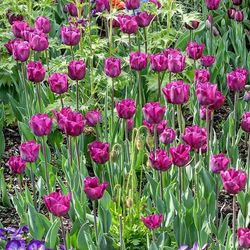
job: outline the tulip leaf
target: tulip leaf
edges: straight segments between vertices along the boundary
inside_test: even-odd
[[[51,226],[48,231],[45,238],[46,246],[53,249],[56,247],[57,238],[59,229],[60,228],[60,224],[61,224],[59,219],[56,219]]]

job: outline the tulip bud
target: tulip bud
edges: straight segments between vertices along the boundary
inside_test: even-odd
[[[171,128],[165,128],[163,132],[160,135],[160,139],[159,137],[160,142],[166,145],[170,144],[174,141],[176,137],[176,133],[175,130],[174,130]]]
[[[34,141],[33,140],[31,141],[27,141],[21,144],[20,149],[21,157],[24,161],[29,162],[35,162],[37,160],[39,151],[41,146]]]
[[[63,10],[65,11],[63,12],[69,13],[72,17],[76,17],[78,16],[77,7],[74,3],[69,3],[65,5]]]
[[[236,11],[236,9],[234,8],[229,8],[227,11],[228,16],[230,19],[234,19]]]
[[[19,156],[11,156],[8,161],[7,164],[12,172],[16,174],[22,174],[24,171],[26,166],[26,162]]]
[[[241,126],[242,130],[243,130],[248,133],[250,133],[250,112],[245,112],[242,117],[241,124]]]
[[[94,110],[87,112],[85,116],[86,122],[88,126],[94,127],[99,123],[101,122],[102,118],[101,112],[100,112],[97,110]]]
[[[138,30],[138,25],[136,19],[136,17],[127,15],[123,15],[119,16],[119,21],[121,30],[123,33],[130,34],[136,33]]]
[[[206,0],[205,3],[206,1],[206,5],[209,10],[215,10],[219,8],[220,2],[222,0]]]
[[[104,70],[106,75],[112,78],[118,77],[121,73],[121,59],[112,57],[105,59],[105,61]]]
[[[212,32],[215,37],[220,35],[220,33],[218,29],[214,26],[213,25]]]
[[[79,44],[81,35],[80,29],[76,28],[72,26],[63,26],[61,29],[61,33],[62,43],[66,45],[73,46]]]
[[[142,217],[141,219],[146,227],[151,230],[156,229],[160,226],[163,220],[163,216],[162,214],[158,215],[156,214],[151,215],[146,217]]]
[[[147,66],[147,54],[140,52],[132,52],[134,53],[130,53],[130,65],[131,69],[138,71],[140,71],[146,68]]]
[[[234,19],[238,22],[242,22],[244,19],[244,15],[243,11],[237,10],[234,15]]]
[[[198,28],[199,27],[199,23],[201,22],[194,20],[193,20],[189,23],[185,23],[185,27],[189,30],[194,30]]]
[[[45,33],[49,33],[51,29],[51,25],[50,21],[47,17],[41,16],[40,16],[36,18],[35,23],[35,28],[39,30],[40,30]]]
[[[33,31],[35,32],[30,33],[29,40],[30,45],[32,50],[37,51],[43,51],[47,49],[49,45],[48,40],[48,38],[46,34],[38,30]]]
[[[50,88],[53,93],[59,94],[59,95],[64,93],[68,91],[68,82],[67,75],[65,74],[57,73],[53,73],[53,74],[49,76],[48,80]]]
[[[220,173],[221,171],[225,171],[227,168],[230,162],[230,160],[227,156],[222,153],[219,154],[215,155],[213,155],[211,156],[210,161],[210,167],[212,172],[215,173]]]
[[[209,82],[210,76],[210,74],[208,70],[204,69],[197,69],[199,70],[195,70],[195,83],[198,84],[202,83]]]
[[[242,4],[242,0],[232,0],[233,4],[236,5],[241,5]]]
[[[136,111],[136,104],[134,100],[132,99],[123,99],[125,100],[118,101],[116,104],[116,110],[119,117],[119,118],[126,119],[131,119],[134,115]]]
[[[150,62],[151,68],[153,71],[160,72],[167,70],[168,65],[167,58],[163,53],[158,53],[160,54],[155,54],[150,56]]]
[[[134,10],[139,8],[140,6],[140,0],[126,0],[125,3],[126,8],[129,10]]]
[[[205,67],[209,67],[213,65],[215,61],[215,57],[211,55],[205,55],[201,57],[201,65]]]
[[[22,38],[22,33],[28,26],[28,24],[24,21],[14,21],[12,25],[12,31],[16,38]]]
[[[184,167],[190,160],[190,155],[191,147],[188,145],[183,144],[179,144],[179,145],[175,147],[171,147],[169,150],[170,153],[172,158],[173,164],[179,167]]]
[[[30,53],[30,46],[28,42],[24,41],[17,41],[13,43],[12,50],[13,57],[16,61],[20,61],[22,62],[26,61],[29,57]]]
[[[239,228],[237,231],[238,243],[240,248],[245,249],[249,249],[250,247],[250,229],[248,228]]]
[[[35,83],[38,83],[43,81],[45,77],[46,71],[41,62],[39,61],[32,61],[28,63],[26,67],[27,78],[30,82],[31,81]]]
[[[160,106],[160,103],[158,102],[149,102],[151,103],[146,103],[142,109],[143,114],[146,121],[151,124],[158,124],[162,121],[165,114],[166,107],[164,106]]]
[[[246,69],[242,68],[238,68],[233,71],[227,74],[227,84],[230,91],[242,91],[244,88],[245,87],[248,75],[248,71]]]
[[[198,60],[202,56],[205,45],[203,44],[199,44],[196,42],[189,42],[187,48],[186,47],[186,52],[189,57],[190,58],[194,60]]]
[[[244,101],[249,102],[250,100],[250,92],[245,92],[244,97]]]
[[[157,170],[162,171],[167,171],[171,166],[172,165],[172,161],[170,157],[168,156],[168,152],[163,149],[156,149],[156,150],[151,152],[149,156],[149,159],[152,167]]]
[[[81,80],[85,77],[86,73],[86,65],[84,61],[82,60],[78,60],[80,61],[73,60],[75,61],[71,61],[68,66],[68,73],[69,77],[73,80]]]
[[[105,143],[98,141],[94,141],[88,145],[88,148],[91,158],[95,163],[100,164],[105,164],[109,159],[109,143]]]
[[[24,17],[22,15],[18,15],[14,14],[11,10],[8,10],[6,14],[6,16],[8,20],[11,25],[16,21],[23,21]]]
[[[203,106],[200,107],[200,113],[199,111],[200,115],[200,119],[202,120],[206,120],[207,112],[207,107]],[[208,119],[211,120],[211,118],[213,110],[209,108],[208,111]]]
[[[139,27],[147,27],[153,19],[154,17],[153,15],[147,12],[141,12],[137,14],[136,19],[137,22]]]

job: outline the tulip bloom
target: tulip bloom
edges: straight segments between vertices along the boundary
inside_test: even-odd
[[[248,228],[239,228],[237,231],[237,235],[238,239],[239,247],[247,249],[250,248],[250,229]]]
[[[32,50],[40,52],[45,50],[49,47],[48,38],[46,34],[41,31],[37,30],[34,30],[36,31],[30,33],[29,38],[29,43],[31,47]]]
[[[239,10],[237,10],[234,15],[234,20],[238,22],[242,22],[244,19],[244,12]]]
[[[8,20],[11,25],[16,21],[23,21],[24,17],[22,15],[18,15],[14,14],[11,10],[8,10],[6,14],[6,16]]]
[[[181,80],[177,80],[179,81],[174,81],[170,83],[169,83],[163,88],[162,89],[163,95],[164,93],[165,98],[168,103],[177,104],[182,104],[186,103],[189,99],[190,91],[190,85],[186,84]]]
[[[242,4],[242,0],[232,0],[233,4],[236,5],[241,5]]]
[[[245,112],[242,117],[241,124],[241,126],[242,130],[243,130],[248,133],[250,133],[250,112]]]
[[[220,173],[222,171],[226,171],[226,169],[227,169],[230,162],[230,160],[225,154],[221,153],[220,154],[212,155],[210,159],[210,168],[213,173]]]
[[[151,103],[146,103],[142,109],[143,114],[146,121],[151,124],[159,124],[163,119],[165,113],[166,107],[164,106],[160,106],[160,103],[158,102],[149,102]]]
[[[137,22],[139,27],[143,28],[149,26],[150,22],[153,20],[154,16],[151,14],[147,12],[141,12],[137,14],[136,19]]]
[[[78,15],[77,8],[76,4],[72,3],[69,3],[65,5],[64,8],[64,12],[68,13],[73,17],[77,17]]]
[[[63,131],[66,135],[73,136],[73,137],[78,136],[83,132],[86,121],[84,117],[80,112],[76,112],[72,110],[72,109],[68,107],[69,108],[63,108],[59,111],[61,112],[54,111],[54,114],[56,118],[58,125],[59,129]]]
[[[39,30],[40,30],[45,33],[49,33],[51,29],[51,25],[50,21],[47,17],[41,16],[40,16],[36,18],[35,23],[35,28]]]
[[[209,104],[209,109],[215,110],[220,109],[223,105],[225,101],[225,96],[223,96],[223,94],[219,91],[217,90],[215,94],[215,97],[213,102],[210,106]]]
[[[170,128],[165,128],[163,132],[161,133],[159,138],[160,142],[166,145],[167,145],[171,144],[174,141],[176,137],[176,133],[174,129]]]
[[[160,72],[167,70],[168,65],[167,58],[163,53],[159,53],[157,54],[151,55],[150,58],[150,62],[151,68],[153,71]]]
[[[69,77],[73,80],[81,80],[85,77],[86,73],[86,65],[84,61],[82,60],[78,60],[80,61],[73,60],[75,61],[71,61],[68,66],[68,73]]]
[[[189,30],[194,30],[198,28],[200,23],[199,21],[193,20],[189,23],[185,23],[185,27]]]
[[[21,239],[12,239],[8,241],[5,247],[5,250],[13,250],[15,249],[20,250],[24,250],[26,249],[26,245],[25,240]]]
[[[53,73],[53,74],[49,76],[48,80],[50,88],[53,93],[59,94],[59,95],[64,93],[68,91],[68,83],[67,74],[55,73]]]
[[[153,214],[151,215],[150,215],[146,217],[141,217],[141,219],[144,224],[147,228],[151,230],[159,228],[164,218],[162,214],[158,215],[159,214]]]
[[[101,112],[100,112],[97,110],[94,110],[90,111],[85,114],[86,124],[89,126],[94,127],[99,123],[100,123],[102,119]]]
[[[45,77],[46,71],[41,62],[39,61],[32,61],[28,63],[26,67],[27,78],[30,82],[31,81],[35,83],[38,83],[43,81]]]
[[[43,114],[39,113],[32,116],[29,122],[29,125],[33,132],[36,136],[45,136],[50,134],[52,127],[52,120],[47,114]]]
[[[156,125],[157,133],[159,136],[167,127],[167,122],[166,120],[162,120],[161,122]],[[143,126],[144,124],[148,129],[151,134],[154,135],[154,124],[152,124],[148,122],[145,119],[143,122]]]
[[[29,141],[27,141],[21,144],[20,149],[21,158],[25,161],[28,162],[35,162],[37,160],[39,151],[41,146],[38,144],[33,140]]]
[[[234,19],[236,11],[236,9],[234,8],[229,8],[227,11],[228,16],[230,19]]]
[[[151,152],[149,156],[149,160],[151,164],[152,167],[157,170],[162,171],[166,171],[170,168],[172,164],[172,160],[171,159],[168,155],[168,152],[163,149],[156,149],[156,150]]]
[[[12,25],[12,31],[15,37],[18,38],[23,38],[22,34],[22,30],[23,32],[28,26],[28,24],[24,21],[14,21]]]
[[[84,191],[89,199],[93,200],[97,200],[102,198],[104,194],[104,192],[107,188],[108,186],[108,182],[105,182],[100,184],[99,181],[98,177],[93,177],[87,176],[84,180]]]
[[[201,65],[205,67],[209,67],[213,65],[215,61],[215,56],[209,55],[203,55],[201,58]]]
[[[98,141],[94,141],[88,145],[88,148],[91,158],[95,163],[100,164],[104,164],[108,161],[110,156],[109,153],[109,143],[105,143]]]
[[[168,64],[168,70],[173,73],[179,73],[183,71],[186,65],[185,61],[186,59],[187,58],[183,55],[182,55],[180,51],[176,49],[168,48],[164,53],[167,58]]]
[[[206,82],[207,83],[198,84],[196,87],[196,93],[197,99],[200,105],[204,106],[208,106],[214,103],[216,95],[217,89],[217,85]]]
[[[136,17],[134,16],[124,15],[122,15],[117,18],[119,18],[120,28],[123,33],[129,34],[129,35],[137,32],[138,30],[138,25],[136,19]]]
[[[104,70],[106,75],[112,78],[118,77],[121,73],[121,59],[112,57],[105,59]]]
[[[201,121],[202,120],[206,120],[207,112],[207,110],[208,110],[208,117],[209,121],[211,119],[213,110],[211,108],[210,110],[210,106],[208,109],[207,108],[206,106],[201,106],[199,112]]]
[[[14,43],[18,43],[22,42],[22,40],[18,38],[14,38],[16,39],[12,39],[10,40],[6,43],[4,45],[10,55],[12,55],[13,51],[13,47]]]
[[[202,128],[196,125],[191,126],[187,127],[186,126],[184,133],[182,137],[183,141],[190,146],[193,150],[197,150],[197,151],[203,147],[206,144],[207,140],[207,132],[205,128]]]
[[[79,44],[81,35],[80,29],[76,28],[72,26],[63,26],[61,29],[61,33],[62,43],[66,45],[73,46]]]
[[[126,8],[129,10],[134,10],[139,8],[140,6],[140,0],[126,0],[125,3]]]
[[[109,11],[110,9],[110,5],[109,0],[96,0],[96,12],[102,12],[106,10]]]
[[[233,71],[227,74],[227,84],[230,91],[239,91],[243,90],[246,84],[247,79],[248,75],[248,71],[246,69],[242,68],[238,68]]]
[[[171,147],[169,150],[170,153],[172,158],[173,164],[179,167],[184,167],[190,160],[190,155],[191,147],[188,145],[183,144],[179,144],[179,145],[175,147]]]
[[[63,195],[60,190],[59,192],[53,192],[48,195],[44,196],[43,200],[44,200],[45,205],[49,211],[49,212],[58,217],[65,216],[68,212],[70,208],[70,204],[72,196],[70,192],[67,195]]]
[[[198,69],[200,70],[195,70],[195,83],[198,84],[202,83],[209,82],[210,76],[210,74],[208,70],[206,69]]]
[[[142,52],[132,52],[134,53],[130,53],[130,65],[131,69],[138,71],[140,71],[146,68],[147,66],[147,54]]]
[[[132,99],[123,99],[125,100],[118,101],[116,104],[116,109],[119,117],[125,119],[131,119],[134,115],[136,111],[136,104],[134,100]]]
[[[13,43],[12,49],[12,53],[13,57],[16,61],[20,61],[22,62],[26,61],[29,57],[30,53],[30,46],[28,42],[24,41],[17,41]]]
[[[222,0],[206,0],[205,2],[208,9],[211,10],[215,10],[219,8],[220,2]]]
[[[221,172],[221,177],[223,184],[224,189],[229,193],[232,194],[236,194],[243,190],[245,187],[247,180],[247,175],[244,171],[240,170],[236,170],[235,168],[231,168],[229,169]]]
[[[186,52],[189,57],[190,58],[194,60],[196,60],[200,59],[203,53],[203,52],[205,45],[203,44],[199,44],[196,42],[189,42],[187,48],[186,47]]]
[[[11,156],[8,161],[7,164],[12,172],[16,174],[22,174],[24,171],[26,166],[26,162],[20,157],[22,156]]]

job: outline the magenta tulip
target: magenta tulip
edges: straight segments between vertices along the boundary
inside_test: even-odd
[[[205,2],[208,9],[210,10],[214,10],[218,9],[220,4],[221,0],[206,0]]]
[[[243,130],[248,133],[250,133],[250,112],[245,112],[242,117],[241,124],[241,126],[242,130]]]
[[[192,60],[197,60],[201,58],[202,56],[205,45],[203,44],[199,44],[196,42],[189,42],[187,48],[186,47],[186,52],[189,58],[194,59]]]
[[[10,10],[8,10],[6,14],[6,16],[8,20],[11,25],[16,21],[23,21],[24,17],[21,15],[17,15]]]
[[[26,166],[26,162],[19,156],[11,156],[8,161],[7,164],[12,172],[15,174],[22,174],[24,171]]]
[[[156,125],[157,133],[159,136],[167,127],[167,122],[166,120],[162,120],[159,124]],[[146,126],[151,134],[154,135],[154,124],[149,123],[148,121],[144,120],[143,123],[144,126]]]
[[[49,33],[51,29],[51,25],[50,21],[47,17],[41,16],[40,16],[36,18],[35,23],[35,28],[39,30],[40,30],[45,33]]]
[[[143,28],[149,26],[150,22],[153,20],[154,16],[151,14],[145,11],[143,12],[139,12],[136,17],[137,22],[139,27]]]
[[[123,15],[119,16],[119,18],[120,28],[123,33],[129,34],[129,35],[137,32],[138,30],[138,25],[136,19],[136,17],[134,16],[124,15]]]
[[[20,38],[24,37],[22,35],[22,31],[24,31],[28,26],[28,24],[24,21],[14,21],[12,25],[12,31],[16,38]]]
[[[128,10],[135,10],[139,8],[140,6],[140,0],[125,0],[125,5]]]
[[[244,249],[249,249],[250,247],[250,229],[248,228],[239,228],[237,231],[238,242],[239,246],[240,247]]]
[[[200,70],[195,70],[195,83],[198,84],[202,83],[209,82],[210,78],[210,75],[209,70],[205,69],[198,69]]]
[[[185,23],[185,27],[189,30],[194,30],[198,28],[200,23],[200,22],[196,20],[193,20],[189,23]]]
[[[134,100],[132,99],[123,99],[125,100],[118,101],[116,104],[116,108],[119,118],[127,119],[131,119],[134,115],[136,111],[136,104]]]
[[[40,52],[45,50],[49,47],[48,38],[46,34],[41,31],[37,30],[33,31],[35,32],[30,33],[29,40],[30,45],[32,50]]]
[[[10,40],[6,43],[4,45],[10,55],[12,55],[13,51],[13,47],[14,43],[18,43],[22,42],[22,40],[18,38],[14,38],[16,39],[12,39]]]
[[[68,66],[68,73],[69,77],[73,80],[81,80],[85,77],[86,73],[86,65],[84,61],[82,60],[78,60],[80,61],[73,60],[75,61],[71,61]]]
[[[202,120],[206,120],[207,112],[207,107],[205,106],[201,106],[199,112],[201,121]],[[211,120],[213,110],[209,107],[208,112],[208,119]]]
[[[188,145],[183,144],[179,144],[179,145],[175,147],[171,147],[169,150],[170,153],[172,158],[173,164],[179,167],[184,167],[190,160],[190,155],[191,147]]]
[[[59,95],[64,93],[68,91],[68,81],[67,74],[57,73],[53,73],[53,74],[49,76],[48,80],[50,88],[53,93],[59,94]]]
[[[35,32],[36,29],[32,27],[29,27],[29,26],[22,31],[22,36],[24,40],[25,41],[29,42],[31,37],[32,33]],[[40,46],[39,44],[36,46]],[[40,30],[39,32],[41,32]]]
[[[216,95],[217,87],[217,85],[206,82],[207,83],[197,84],[196,89],[196,93],[197,99],[200,105],[204,106],[208,106],[214,103]]]
[[[109,143],[105,143],[98,141],[94,141],[88,145],[88,148],[91,158],[95,163],[100,164],[104,164],[108,161],[110,156],[109,153]]]
[[[33,82],[38,83],[43,81],[45,77],[46,71],[41,62],[39,61],[32,61],[28,63],[26,67],[27,78],[28,80]]]
[[[140,71],[146,68],[147,66],[147,54],[142,52],[132,52],[134,53],[130,53],[130,65],[131,69],[138,71]]]
[[[215,56],[211,55],[203,55],[201,58],[201,65],[205,67],[209,67],[213,65],[215,61]]]
[[[151,103],[146,103],[142,109],[143,114],[146,121],[151,124],[159,124],[163,119],[165,113],[166,107],[164,106],[160,106],[160,103],[158,102],[149,102]]]
[[[213,102],[210,106],[209,104],[209,109],[215,110],[220,109],[223,105],[225,101],[225,96],[223,96],[223,94],[219,91],[217,90],[215,94],[215,97]]]
[[[71,15],[73,17],[77,17],[78,15],[77,7],[76,4],[72,3],[67,3],[64,7],[64,12],[69,13],[69,15]]]
[[[159,138],[160,142],[166,145],[167,145],[171,144],[174,141],[176,137],[176,133],[174,129],[170,128],[165,128],[163,132],[161,133]]]
[[[164,53],[167,58],[168,64],[168,70],[173,73],[179,73],[183,71],[186,65],[186,57],[183,55],[182,55],[180,51],[176,49],[168,48],[170,49],[165,50],[165,52]]]
[[[237,10],[234,15],[234,19],[238,22],[242,22],[244,19],[244,12],[239,10]]]
[[[239,91],[243,90],[246,84],[248,75],[248,71],[246,69],[242,68],[238,68],[233,71],[227,74],[227,84],[230,91]]]
[[[18,41],[14,42],[12,48],[12,52],[13,58],[17,61],[25,62],[29,58],[30,52],[30,46],[28,42],[24,41]]]
[[[32,141],[27,141],[22,143],[20,147],[20,151],[21,157],[24,161],[29,162],[35,162],[37,160],[39,151],[41,147],[41,145],[36,143],[34,140],[30,140]]]
[[[225,154],[221,153],[220,154],[212,155],[210,159],[210,168],[213,173],[220,173],[222,171],[226,171],[226,169],[227,169],[230,162],[230,160]]]
[[[157,53],[159,54],[154,54],[150,56],[150,62],[151,68],[153,71],[160,72],[167,70],[168,64],[167,57],[162,53]]]
[[[164,218],[162,214],[158,215],[159,214],[152,214],[154,215],[150,215],[146,217],[142,217],[141,219],[144,224],[147,228],[151,230],[159,228]]]
[[[236,11],[236,9],[234,8],[229,8],[227,11],[228,16],[230,19],[234,19]]]
[[[102,12],[106,10],[109,11],[110,9],[110,4],[109,0],[96,0],[96,12]]]
[[[32,116],[29,122],[29,125],[31,129],[36,136],[45,136],[50,134],[52,127],[52,119],[46,114],[39,113]]]
[[[106,75],[112,78],[118,77],[121,73],[121,59],[113,57],[108,57],[110,58],[105,59],[104,70]]]
[[[168,154],[168,152],[163,149],[156,149],[156,150],[151,152],[149,156],[149,160],[151,164],[152,167],[157,170],[162,171],[166,171],[171,167],[172,163],[172,161]]]
[[[91,110],[93,111],[90,111],[85,114],[86,124],[89,126],[94,127],[99,123],[102,121],[102,116],[100,111],[96,110]]]
[[[72,26],[63,26],[61,29],[61,33],[62,43],[66,45],[73,46],[79,44],[81,35],[80,29],[76,28]]]
[[[237,6],[242,4],[242,0],[232,0],[233,4],[236,5],[237,5]]]

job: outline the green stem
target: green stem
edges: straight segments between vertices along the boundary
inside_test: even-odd
[[[132,50],[131,41],[131,36],[132,35],[128,34],[129,44],[129,50],[130,54]]]
[[[179,197],[180,209],[182,205],[182,169],[180,166],[178,169],[178,174],[179,188]]]
[[[159,171],[160,183],[160,188],[161,198],[163,202],[163,197],[164,199],[163,194],[163,175],[162,171]]]
[[[40,83],[36,83],[36,90],[38,99],[39,109],[40,114],[42,111],[42,105],[41,94]]]
[[[237,120],[238,117],[237,112],[237,108],[239,96],[239,92],[237,90],[234,95],[234,124],[235,126],[234,131],[233,142],[233,146],[235,146],[235,144],[237,133],[237,123],[238,125]]]
[[[92,200],[93,207],[94,221],[95,234],[96,242],[97,248],[98,246],[98,234],[97,219],[97,209],[96,202],[98,202],[94,200],[93,202]]]
[[[233,249],[235,250],[236,248],[235,249],[236,245],[236,234],[235,236],[236,228],[236,195],[234,195],[233,198],[233,213],[232,226],[233,242]]]
[[[112,90],[111,103],[111,120],[112,134],[114,131],[113,132],[114,122],[114,80],[115,79],[111,78],[112,83],[112,87],[111,92]]]
[[[45,166],[45,170],[46,180],[47,190],[49,194],[50,192],[50,184],[49,179],[48,164],[47,160],[46,145],[46,141],[45,136],[42,136],[42,146],[44,158]]]
[[[161,91],[161,76],[159,71],[158,73],[158,94],[157,98],[160,103]]]
[[[143,28],[144,38],[145,52],[146,53],[148,53],[148,48],[147,35],[147,28],[145,27]]]
[[[79,111],[79,84],[77,79],[76,81],[76,101],[77,111]]]
[[[249,136],[248,141],[248,153],[246,166],[247,170],[247,176],[250,177],[250,136],[248,133],[248,138]],[[245,190],[249,190],[250,180],[250,178],[248,178],[247,185],[247,189]]]
[[[213,12],[212,11],[210,12],[211,18],[211,22],[210,25],[211,23],[210,32],[210,52],[212,56],[213,54]]]
[[[30,173],[32,186],[33,192],[33,201],[35,209],[37,209],[37,200],[36,189],[36,185],[35,180],[34,173],[32,169],[32,163],[28,164],[30,165]]]
[[[210,133],[210,124],[209,113],[209,109],[210,108],[206,107],[206,123],[207,139],[207,150],[208,162],[210,158],[210,149],[209,145]]]
[[[63,223],[63,219],[64,218],[60,217],[61,225],[62,232],[62,236],[64,244],[66,250],[68,250],[66,242],[66,231]]]
[[[119,228],[120,242],[120,250],[123,250],[124,248],[123,233],[123,226],[122,219],[122,215],[120,215],[119,218]]]
[[[59,98],[60,96],[61,107],[64,108],[64,105],[62,95],[60,93]]]
[[[180,136],[183,132],[182,119],[182,109],[181,105],[177,105],[177,117],[179,129]]]

